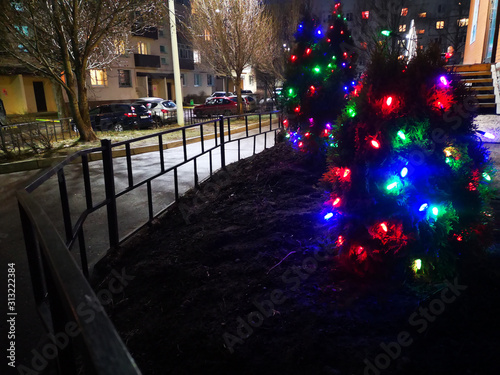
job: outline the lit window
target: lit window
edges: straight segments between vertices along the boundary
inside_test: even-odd
[[[365,11],[363,12],[362,13],[362,19],[369,19],[369,11]]]
[[[125,55],[126,53],[125,41],[123,40],[115,40],[114,45],[115,43],[115,48],[116,54],[121,55]]]
[[[119,87],[130,87],[132,86],[131,81],[131,74],[130,70],[118,70],[119,83]]]
[[[408,8],[402,8],[401,12],[401,16],[407,16],[408,12]]]
[[[399,25],[399,32],[406,32],[406,24],[402,25]]]
[[[105,70],[99,69],[91,69],[90,72],[91,85],[94,86],[106,86],[107,84],[107,75]]]
[[[426,18],[426,12],[421,12],[423,13],[419,13],[418,16],[420,18]]]
[[[437,21],[436,24],[436,29],[443,29],[444,27],[444,21]]]
[[[417,30],[417,34],[424,34],[425,33],[425,29],[419,29],[421,30]]]
[[[461,18],[463,19],[459,19],[458,18],[457,23],[459,27],[464,27],[468,26],[469,19],[467,18]]]
[[[195,64],[199,64],[201,63],[201,59],[200,54],[198,50],[194,50],[193,53],[193,59]]]
[[[138,54],[142,54],[145,55],[149,54],[149,52],[148,45],[145,43],[141,41],[139,41],[137,45],[138,49]]]
[[[210,41],[211,39],[210,32],[207,30],[205,30],[204,35],[204,40],[206,41]]]

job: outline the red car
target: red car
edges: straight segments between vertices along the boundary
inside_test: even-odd
[[[231,100],[227,97],[217,97],[208,100],[205,104],[200,105],[193,107],[193,112],[194,116],[199,117],[208,117],[220,115],[228,116],[238,114],[237,103]]]

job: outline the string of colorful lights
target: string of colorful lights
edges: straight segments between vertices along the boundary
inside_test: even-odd
[[[354,80],[355,53],[349,32],[338,2],[332,12],[332,24],[324,31],[313,17],[307,15],[298,27],[296,45],[289,61],[283,99],[289,141],[302,152],[328,153],[329,167],[323,179],[329,190],[323,215],[335,235],[334,244],[343,260],[357,273],[372,273],[398,259],[417,274],[432,275],[446,272],[469,246],[484,247],[487,243],[487,228],[491,220],[488,203],[492,193],[489,185],[494,171],[489,161],[488,154],[477,135],[492,139],[491,133],[477,132],[473,123],[474,113],[469,108],[470,94],[459,78],[445,69],[439,54],[430,48],[407,63],[381,49],[374,52],[370,65],[359,81]]]

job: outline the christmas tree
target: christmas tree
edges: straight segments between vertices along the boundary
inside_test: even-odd
[[[318,19],[306,12],[295,34],[295,45],[288,62],[282,94],[288,136],[293,144],[300,149],[312,153],[320,152],[333,143],[329,138],[334,121],[339,116],[356,84],[354,80],[355,74],[354,64],[355,60],[354,47],[351,36],[341,12],[340,3],[336,3],[332,8],[332,14],[331,21],[328,26],[322,26]]]
[[[458,76],[447,71],[437,49],[432,48],[420,53],[408,63],[382,50],[376,51],[356,93],[351,93],[351,99],[338,119],[331,134],[336,146],[330,149],[328,160],[329,167],[323,178],[330,192],[323,215],[330,224],[329,229],[338,252],[339,258],[346,268],[362,275],[386,275],[398,270],[413,268],[414,274],[440,278],[452,273],[457,261],[486,246],[488,242],[488,225],[491,220],[487,202],[491,194],[488,186],[493,172],[488,160],[488,151],[480,144],[474,124],[474,101]]]

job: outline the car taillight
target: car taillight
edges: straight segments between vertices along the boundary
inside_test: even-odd
[[[130,113],[125,113],[124,116],[129,117],[137,117],[137,114],[132,112]]]
[[[166,113],[167,113],[169,112],[165,109],[161,109],[161,112],[165,114]]]

